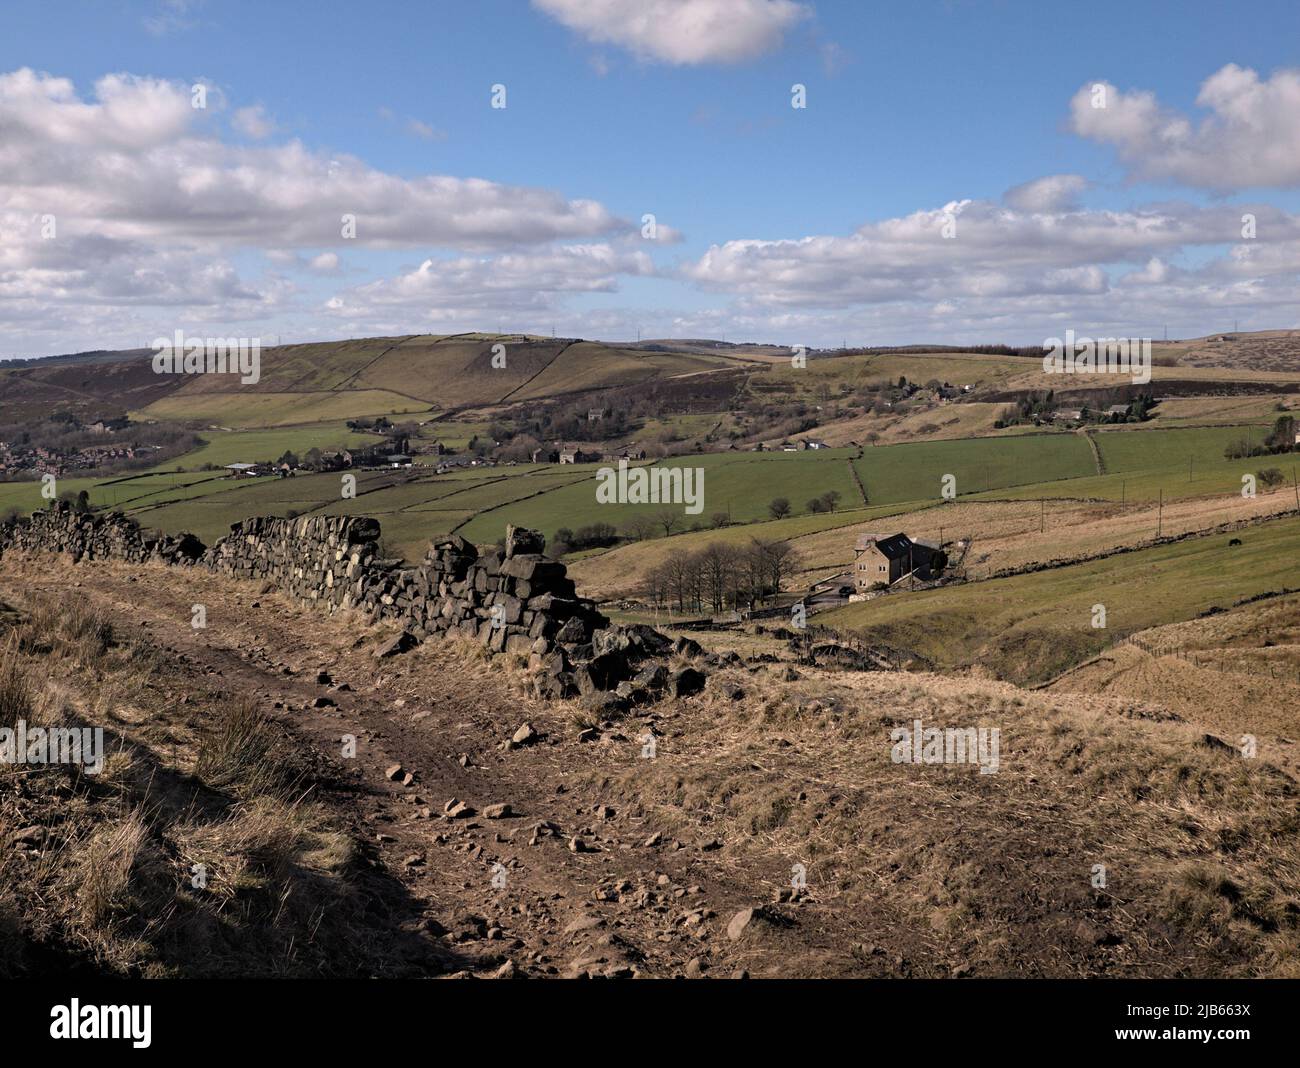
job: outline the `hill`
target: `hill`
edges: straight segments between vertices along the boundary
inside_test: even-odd
[[[895,977],[1002,976],[1296,976],[1297,790],[1266,744],[1251,761],[1157,704],[1129,698],[1029,692],[1004,683],[913,674],[848,674],[759,663],[723,670],[703,694],[646,705],[621,721],[595,721],[576,703],[541,704],[525,692],[522,668],[489,666],[468,646],[427,643],[395,664],[370,655],[386,631],[344,614],[331,616],[207,572],[105,564],[59,568],[7,556],[0,569],[18,630],[5,670],[38,677],[59,657],[60,700],[40,702],[40,717],[75,717],[112,699],[114,755],[100,782],[53,775],[1,795],[0,820],[22,861],[0,865],[0,918],[6,926],[0,973],[21,978],[71,967],[96,976],[399,975]],[[895,762],[894,732],[919,720],[930,728],[999,730],[997,770]],[[501,745],[526,720],[542,741],[513,749]],[[179,626],[196,602],[208,606],[208,630]],[[457,799],[479,812],[507,805],[496,818],[449,816]],[[188,890],[192,863],[208,865],[208,892]],[[356,757],[340,757],[340,734],[358,737]],[[653,758],[642,755],[646,731],[659,739]]]

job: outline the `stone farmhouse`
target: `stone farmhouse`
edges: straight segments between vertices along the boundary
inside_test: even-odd
[[[855,558],[853,568],[854,588],[859,595],[879,585],[892,585],[900,579],[914,572],[918,578],[927,579],[931,577],[931,563],[940,548],[932,543],[909,538],[904,532],[887,536],[867,534],[860,535],[855,546]]]

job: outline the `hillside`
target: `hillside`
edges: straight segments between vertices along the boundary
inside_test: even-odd
[[[58,655],[62,682],[56,701],[42,696],[37,715],[75,719],[112,697],[115,754],[100,783],[53,776],[4,795],[0,818],[17,847],[0,870],[0,907],[8,931],[0,970],[13,978],[73,967],[88,975],[499,975],[944,977],[953,976],[1296,976],[1296,788],[1265,747],[1254,761],[1204,741],[1204,727],[1143,700],[1029,692],[1001,683],[908,674],[843,675],[802,668],[795,679],[762,664],[723,671],[702,695],[644,706],[622,721],[596,721],[568,702],[543,705],[523,692],[521,668],[494,668],[455,643],[426,645],[394,663],[369,655],[386,632],[347,615],[327,617],[254,586],[196,571],[101,564],[62,568],[6,556],[0,578],[19,616],[16,669],[38,675]],[[999,728],[998,772],[892,763],[890,731],[919,717],[926,725]],[[452,800],[510,806],[500,818],[449,818]],[[501,744],[526,720],[540,743],[504,751]],[[227,711],[251,700],[266,718],[242,727]],[[209,606],[206,632],[179,625],[197,601]],[[209,867],[208,891],[182,890],[196,861]],[[338,738],[348,732],[360,739],[356,759],[340,759]],[[267,789],[270,759],[292,791]],[[655,757],[640,756],[645,731],[659,736]],[[790,891],[793,866],[806,871],[806,888]],[[387,770],[395,765],[414,777],[406,787]]]

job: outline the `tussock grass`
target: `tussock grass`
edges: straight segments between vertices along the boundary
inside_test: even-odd
[[[13,729],[19,720],[27,720],[32,717],[33,705],[32,688],[27,670],[19,655],[17,641],[11,637],[0,648],[0,728]]]
[[[91,596],[83,604],[42,603],[16,620],[7,642],[0,634],[0,725],[11,720],[105,724],[108,753],[102,775],[92,776],[34,769],[0,778],[0,974],[19,977],[78,967],[108,976],[314,976],[407,974],[414,966],[392,947],[400,932],[386,928],[383,910],[368,912],[360,886],[375,877],[358,865],[354,842],[343,820],[326,804],[310,798],[313,766],[285,741],[284,729],[252,699],[213,704],[206,683],[119,627]],[[16,831],[34,826],[21,845],[9,846]]]
[[[639,760],[633,750],[613,766],[587,772],[611,803],[644,813],[646,825],[685,842],[715,837],[724,842],[713,861],[754,882],[759,899],[788,885],[789,864],[805,863],[813,902],[862,919],[875,942],[905,937],[909,960],[922,944],[938,958],[937,975],[958,963],[973,965],[977,974],[1276,976],[1300,973],[1300,788],[1275,766],[1203,742],[1204,730],[1136,702],[1027,692],[1004,683],[921,674],[842,674],[803,669],[804,679],[786,683],[769,672],[736,676],[747,691],[744,701],[730,702],[713,688],[680,705],[654,760]],[[927,727],[998,727],[1001,769],[988,776],[969,766],[894,764],[890,730],[918,718]],[[1104,865],[1110,882],[1099,890],[1090,881],[1094,864]]]
[[[56,602],[41,600],[32,605],[16,632],[23,651],[36,654],[56,652],[88,665],[99,665],[118,643],[113,621],[105,610],[86,600],[60,601]]]
[[[207,732],[200,743],[194,770],[197,777],[214,790],[229,790],[246,796],[275,790],[285,781],[282,766],[277,757],[273,731],[269,720],[255,701],[241,700],[217,708]]]
[[[101,928],[113,917],[133,905],[134,873],[148,847],[149,831],[140,810],[134,810],[126,818],[102,828],[93,834],[80,852],[79,874],[76,895],[81,920],[88,928]]]

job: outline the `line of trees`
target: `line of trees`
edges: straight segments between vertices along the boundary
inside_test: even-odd
[[[716,613],[729,609],[748,610],[778,595],[783,582],[793,574],[798,557],[787,542],[751,538],[748,543],[712,542],[695,552],[674,554],[648,574],[642,592],[645,600],[661,607],[671,606],[682,612],[711,610]]]
[[[1229,443],[1224,452],[1226,459],[1237,459],[1246,457],[1284,453],[1295,451],[1296,445],[1297,422],[1294,416],[1286,415],[1277,418],[1273,428],[1260,444],[1253,442],[1246,436]]]

